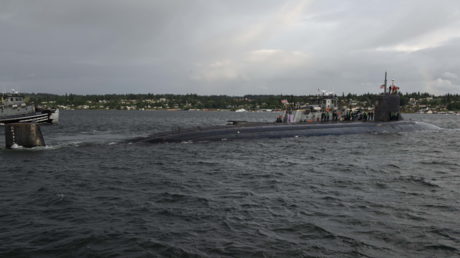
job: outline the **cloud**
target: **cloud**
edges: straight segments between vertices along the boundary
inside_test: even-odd
[[[5,0],[0,2],[0,84],[31,92],[72,93],[89,94],[145,92],[162,93],[183,93],[244,95],[248,93],[301,94],[314,94],[318,88],[356,93],[379,93],[385,69],[404,91],[412,92],[420,89],[458,92],[460,59],[460,9],[456,0],[422,1],[354,1],[350,0],[298,1],[255,0],[243,3],[239,1],[181,1],[121,0],[39,1]]]
[[[278,36],[296,24],[302,17],[303,13],[310,1],[306,0],[300,1],[289,1],[285,4],[273,10],[269,8],[261,15],[249,18],[246,23],[236,23],[229,29],[215,38],[205,42],[201,46],[205,51],[217,56],[224,54],[231,54],[237,52],[241,53],[258,49],[268,41]],[[227,27],[228,25],[218,23],[223,27]],[[263,10],[264,8],[260,6],[256,6]]]
[[[231,80],[240,80],[245,79],[243,75],[239,73],[239,70],[236,65],[232,62],[228,60],[224,60],[224,61],[212,63],[204,67],[201,65],[197,67],[202,67],[199,73],[191,76],[191,80],[204,81],[208,81]]]
[[[438,87],[447,87],[452,86],[452,82],[448,80],[444,80],[440,78],[438,78],[435,82],[434,80],[434,85]]]
[[[458,89],[460,89],[460,85],[452,83],[452,81],[443,79],[441,78],[436,78],[438,79],[434,80],[428,82],[425,90],[431,93],[432,94],[439,95],[443,95],[449,93],[454,93],[458,92]]]
[[[432,31],[410,39],[392,46],[382,47],[377,48],[378,51],[391,51],[408,52],[412,52],[421,50],[429,48],[435,48],[441,46],[447,42],[453,39],[460,38],[460,27],[452,27],[450,28],[445,28]]]
[[[197,81],[208,81],[231,80],[239,81],[240,80],[250,81],[251,80],[264,78],[290,71],[291,70],[301,68],[306,68],[314,61],[308,55],[298,51],[269,50],[264,49],[249,52],[233,60],[218,61],[205,66],[201,65],[197,65],[196,69],[200,69],[198,73],[193,75],[191,78]]]
[[[254,63],[267,64],[289,68],[299,66],[305,63],[309,56],[299,51],[292,51],[274,50],[270,50],[264,49],[262,50],[258,50],[250,52],[246,57],[246,61],[250,63]]]
[[[459,76],[456,74],[448,72],[444,72],[446,73],[443,73],[443,75],[445,78],[454,79],[459,79]]]

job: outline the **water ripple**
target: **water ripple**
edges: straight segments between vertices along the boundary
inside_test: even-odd
[[[116,144],[119,140],[180,127],[225,124],[226,120],[271,121],[273,114],[203,112],[184,112],[62,111],[61,125],[42,128],[49,147],[33,149],[1,150],[2,176],[0,188],[0,256],[7,257],[250,257],[460,257],[460,222],[458,218],[460,203],[460,182],[458,154],[460,145],[457,141],[460,125],[458,116],[408,115],[409,119],[423,119],[446,129],[434,132],[392,133],[323,137],[259,140],[239,142],[212,142],[204,144],[174,144],[151,146]]]

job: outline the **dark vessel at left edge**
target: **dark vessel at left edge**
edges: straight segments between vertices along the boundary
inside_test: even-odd
[[[58,108],[46,110],[38,109],[36,110],[33,104],[27,104],[25,101],[25,95],[13,90],[9,93],[1,93],[0,125],[4,125],[10,123],[25,123],[32,122],[40,124],[57,124],[59,120],[59,110]]]

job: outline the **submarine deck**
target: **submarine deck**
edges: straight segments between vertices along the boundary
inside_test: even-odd
[[[128,141],[131,143],[140,144],[156,144],[178,142],[197,142],[220,141],[245,140],[271,138],[306,137],[316,136],[358,134],[365,133],[405,132],[419,131],[424,130],[436,130],[441,129],[434,125],[416,121],[404,121],[377,122],[371,121],[338,121],[316,122],[282,123],[249,122],[243,121],[228,121],[231,122],[237,122],[232,125],[221,125],[201,128],[201,127],[192,128],[156,133],[148,136],[135,138]]]

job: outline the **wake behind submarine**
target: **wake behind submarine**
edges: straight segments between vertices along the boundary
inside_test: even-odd
[[[286,108],[282,116],[272,123],[237,121],[229,121],[229,124],[225,125],[202,128],[198,127],[189,129],[156,133],[149,136],[136,138],[128,141],[134,144],[161,144],[168,143],[224,141],[302,137],[357,134],[367,133],[402,132],[409,132],[427,130],[435,130],[442,129],[434,125],[422,122],[408,120],[404,120],[399,113],[399,108],[400,98],[398,94],[389,94],[386,89],[387,85],[387,74],[385,71],[384,93],[376,97],[374,119],[371,121],[359,120],[355,114],[350,120],[346,107],[341,109],[337,104],[338,99],[331,96],[323,96],[316,99],[316,104],[300,107],[301,106]],[[328,114],[333,112],[345,122],[337,119],[322,121],[322,114]]]

